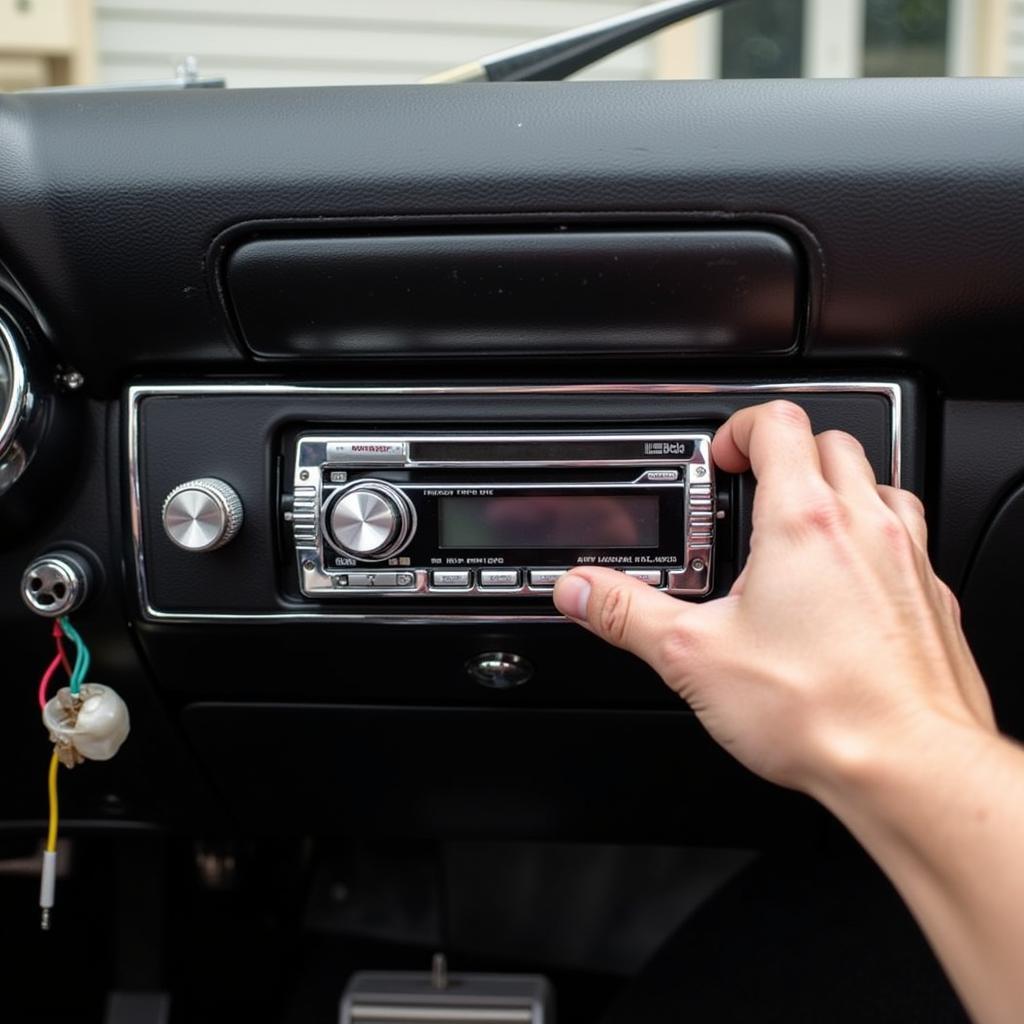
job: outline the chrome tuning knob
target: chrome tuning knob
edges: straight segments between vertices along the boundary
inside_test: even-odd
[[[331,506],[327,521],[330,538],[338,549],[358,559],[367,560],[381,560],[398,552],[407,544],[415,528],[415,515],[407,499],[399,490],[382,481],[369,480],[358,483],[341,493]]]
[[[235,490],[223,481],[213,478],[200,478],[180,485],[172,490],[164,502],[162,513],[163,526],[168,538],[181,549],[193,552],[206,552],[222,547],[233,539],[241,527],[243,519],[243,508],[241,500]]]

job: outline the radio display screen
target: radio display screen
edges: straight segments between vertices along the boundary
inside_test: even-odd
[[[516,549],[655,548],[659,546],[659,500],[657,496],[609,494],[554,495],[535,494],[527,496],[492,496],[444,497],[439,500],[439,544],[441,548],[489,550]]]

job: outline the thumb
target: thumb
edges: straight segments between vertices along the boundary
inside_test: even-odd
[[[687,620],[698,611],[697,607],[687,605],[619,571],[596,567],[577,568],[559,579],[554,590],[554,602],[560,612],[584,626],[599,637],[638,656],[665,678],[686,644]]]

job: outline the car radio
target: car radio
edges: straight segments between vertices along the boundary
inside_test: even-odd
[[[314,598],[379,597],[536,597],[549,595],[558,577],[574,566],[605,564],[676,596],[703,596],[711,590],[716,509],[709,433],[626,433],[621,434],[380,436],[301,434],[296,441],[293,493],[286,498],[302,594]]]

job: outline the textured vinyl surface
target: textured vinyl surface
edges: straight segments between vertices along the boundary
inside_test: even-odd
[[[1012,366],[1024,303],[1018,268],[1024,263],[1024,80],[945,80],[773,81],[536,84],[447,88],[391,87],[14,96],[0,98],[0,249],[3,259],[34,299],[75,362],[100,386],[127,369],[188,359],[191,371],[205,364],[241,365],[244,357],[220,301],[216,282],[224,231],[252,221],[292,228],[391,230],[398,224],[516,223],[673,216],[702,223],[765,223],[788,229],[807,253],[813,298],[807,333],[807,362],[841,357],[904,358],[960,385]],[[963,358],[964,343],[986,343],[985,365]]]

